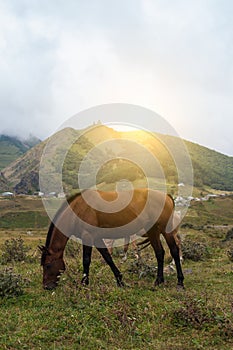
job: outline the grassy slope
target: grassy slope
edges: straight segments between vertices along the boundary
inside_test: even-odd
[[[114,138],[119,138],[118,148],[116,142],[111,151],[114,159],[114,151],[118,155],[131,159],[137,164],[141,164],[141,160],[144,160],[143,167],[145,168],[147,176],[153,176],[157,173],[155,165],[152,168],[149,158],[145,157],[144,146],[151,152],[152,152],[163,169],[167,182],[177,184],[177,172],[174,160],[168,150],[172,150],[172,154],[174,154],[176,162],[184,162],[186,158],[184,150],[177,138],[171,136],[154,134],[150,134],[143,132],[135,132],[119,133],[110,128],[103,126],[96,126],[96,128],[88,129],[85,135],[78,139],[69,150],[63,169],[63,181],[65,185],[65,189],[68,193],[73,189],[77,189],[78,184],[77,175],[80,163],[83,158],[93,147],[101,142]],[[217,189],[227,191],[233,190],[233,157],[229,157],[194,143],[184,141],[192,160],[194,173],[194,180],[195,186],[204,189],[208,187]],[[38,172],[42,153],[46,141],[42,142],[30,150],[23,156],[18,158],[22,153],[16,154],[16,150],[23,152],[21,149],[17,148],[20,141],[16,140],[7,147],[6,140],[2,141],[2,145],[0,137],[0,158],[6,163],[5,157],[13,157],[12,160],[17,158],[14,162],[10,164],[3,170],[0,166],[11,190],[23,179],[27,178],[27,182],[29,181],[28,176],[32,172]],[[126,167],[119,163],[114,169],[115,164],[113,161],[111,166],[101,168],[96,180],[110,182],[117,177],[120,179],[125,176],[125,171]],[[61,151],[65,146],[65,142],[71,137],[75,139],[81,132],[70,128],[67,128],[57,134],[56,138],[60,140]],[[55,176],[57,165],[61,164],[61,152],[57,149],[55,154],[53,147],[50,143],[52,154],[47,165]],[[109,154],[109,147],[106,146],[99,154],[91,159],[89,172],[92,173],[94,164],[100,165],[104,163],[106,159],[105,151]],[[179,182],[187,182],[190,165],[188,162],[188,166],[183,168],[180,174]],[[128,176],[135,178],[134,170],[129,165]],[[132,141],[131,146],[127,143],[121,142],[126,138]],[[135,152],[135,143],[143,146]],[[0,188],[4,191],[6,186],[0,182]],[[25,184],[26,192],[30,187]],[[35,190],[38,190],[37,186],[33,186]],[[103,174],[104,168],[107,174]],[[48,182],[50,184],[49,189],[53,186]]]
[[[1,149],[0,154],[0,169],[6,168],[5,167],[16,159],[20,157],[24,152],[15,145],[13,144],[9,144],[9,142],[5,141],[1,141],[0,148]]]
[[[49,220],[47,215],[43,208],[42,201],[39,199],[27,197],[16,197],[12,199],[0,199],[0,228],[12,229],[16,228],[17,229],[35,229],[40,228],[47,227],[49,223]]]
[[[145,277],[139,280],[138,275],[129,272],[131,258],[122,266],[118,257],[115,260],[124,273],[124,277],[129,287],[122,289],[117,288],[108,267],[102,261],[95,251],[91,270],[91,285],[87,288],[83,288],[77,283],[81,278],[80,252],[77,262],[73,259],[67,259],[67,272],[63,275],[60,287],[54,292],[43,291],[41,285],[41,270],[38,261],[30,264],[16,264],[14,269],[30,280],[30,284],[23,295],[17,298],[1,300],[1,335],[0,345],[1,349],[125,349],[215,349],[231,349],[232,339],[218,322],[206,322],[198,326],[183,326],[177,318],[174,313],[191,300],[197,300],[210,310],[217,310],[217,316],[220,320],[226,317],[230,319],[232,296],[232,266],[221,251],[216,259],[210,259],[204,262],[185,262],[184,267],[186,287],[186,291],[178,293],[175,288],[176,280],[175,275],[166,275],[167,284],[163,287],[153,290],[154,277]]]
[[[207,201],[197,202],[193,202],[191,207],[188,212],[183,222],[191,223],[197,225],[223,225],[228,223],[233,224],[233,219],[232,215],[233,209],[233,196],[228,196],[225,198],[221,197],[214,199],[210,199]]]
[[[40,140],[34,137],[31,137],[27,140],[22,141],[17,138],[18,137],[13,137],[5,135],[0,135],[0,170],[3,169],[22,155],[28,151],[28,149],[36,145]]]
[[[82,275],[81,256],[81,246],[77,246],[77,259],[66,255],[67,271],[62,277],[59,288],[54,292],[44,291],[41,286],[41,268],[39,264],[39,254],[35,254],[37,245],[45,241],[46,229],[31,228],[33,236],[26,234],[27,227],[19,228],[12,230],[1,229],[0,244],[9,237],[22,237],[31,248],[30,255],[34,257],[31,262],[19,263],[14,264],[14,269],[31,281],[25,289],[25,293],[20,297],[0,300],[0,349],[24,349],[111,349],[115,350],[124,349],[158,349],[172,350],[189,349],[218,349],[229,350],[233,347],[232,336],[229,332],[233,326],[232,311],[232,264],[228,259],[226,253],[228,246],[220,242],[229,228],[208,228],[198,231],[191,229],[181,229],[182,234],[196,241],[205,242],[209,247],[211,254],[209,259],[201,262],[185,261],[183,266],[185,277],[186,290],[180,293],[176,291],[176,276],[172,274],[166,274],[166,285],[153,290],[154,276],[148,275],[140,279],[137,273],[131,273],[134,260],[132,254],[126,263],[122,264],[120,258],[116,255],[115,260],[122,271],[128,287],[124,289],[117,288],[112,274],[95,249],[91,269],[91,283],[89,288],[82,288],[79,284]],[[188,305],[189,316],[198,311],[193,310],[192,300],[200,306],[202,313],[215,311],[215,316],[206,321],[202,320],[199,325],[191,320],[187,324],[183,324],[175,312]],[[23,199],[13,209],[8,201],[8,212],[19,211],[30,208],[30,210],[41,210],[41,202],[34,200],[34,202]],[[228,218],[227,223],[233,225],[232,218],[229,214],[233,210],[227,203],[221,202],[214,206],[211,212],[209,208],[210,203],[206,203],[209,213],[209,218],[214,218],[216,211],[222,211],[221,205]],[[143,252],[144,258],[148,265],[156,264],[152,250],[149,248]],[[195,212],[196,217],[202,217],[201,211],[196,206],[190,210]],[[188,211],[187,222],[192,215]],[[75,242],[70,242],[71,246],[75,246]],[[166,265],[168,262],[168,255],[166,255]]]

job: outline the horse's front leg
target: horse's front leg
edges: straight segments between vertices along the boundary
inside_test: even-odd
[[[89,283],[89,267],[90,267],[92,251],[92,247],[91,246],[83,245],[83,277],[81,281],[81,284],[84,285],[88,285]]]
[[[117,284],[119,287],[123,287],[125,286],[123,281],[122,280],[122,274],[116,266],[107,248],[106,247],[102,247],[96,246],[97,249],[100,253],[104,259],[105,261],[110,267],[116,279],[117,283]],[[102,244],[103,246],[103,241]]]

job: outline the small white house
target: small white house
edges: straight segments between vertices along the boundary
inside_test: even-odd
[[[65,198],[66,196],[64,192],[60,192],[62,193],[58,193],[57,197],[60,198]]]
[[[8,191],[4,192],[1,194],[1,196],[6,197],[12,197],[15,195],[11,192]]]

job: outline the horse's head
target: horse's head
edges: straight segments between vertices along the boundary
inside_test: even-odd
[[[40,245],[39,249],[40,249],[42,253],[41,258],[41,264],[43,267],[43,285],[44,289],[51,290],[55,288],[56,288],[61,273],[65,271],[65,264],[62,256],[57,257],[56,254],[52,254],[46,247]]]

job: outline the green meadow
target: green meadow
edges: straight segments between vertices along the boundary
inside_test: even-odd
[[[142,259],[138,264],[130,247],[127,261],[123,262],[120,247],[114,248],[114,260],[124,274],[125,288],[118,288],[110,270],[96,250],[94,249],[90,273],[90,284],[87,288],[80,285],[82,274],[82,250],[80,244],[74,241],[68,243],[65,258],[67,269],[60,279],[58,288],[53,291],[45,291],[42,287],[42,270],[40,264],[40,254],[36,246],[45,242],[48,224],[47,218],[40,200],[27,197],[1,200],[0,270],[6,272],[0,276],[0,348],[6,350],[25,349],[87,349],[140,350],[144,349],[169,350],[187,349],[192,350],[203,349],[230,350],[233,346],[233,262],[228,258],[233,249],[232,239],[224,241],[227,233],[233,226],[232,212],[233,208],[233,197],[193,203],[187,213],[180,231],[186,257],[183,263],[183,269],[185,277],[185,291],[176,291],[176,274],[169,266],[171,260],[166,246],[165,272],[166,282],[163,286],[154,287],[156,268],[156,261],[151,246],[142,251]],[[25,249],[25,258],[21,261],[6,261],[6,241],[10,242],[20,240]],[[17,287],[11,280],[6,281],[13,288],[7,291],[5,286],[7,275],[17,279]],[[189,256],[189,250],[193,249],[192,243],[197,246],[196,259]],[[204,248],[205,254],[198,256],[198,252]],[[19,292],[14,294],[14,288]]]

